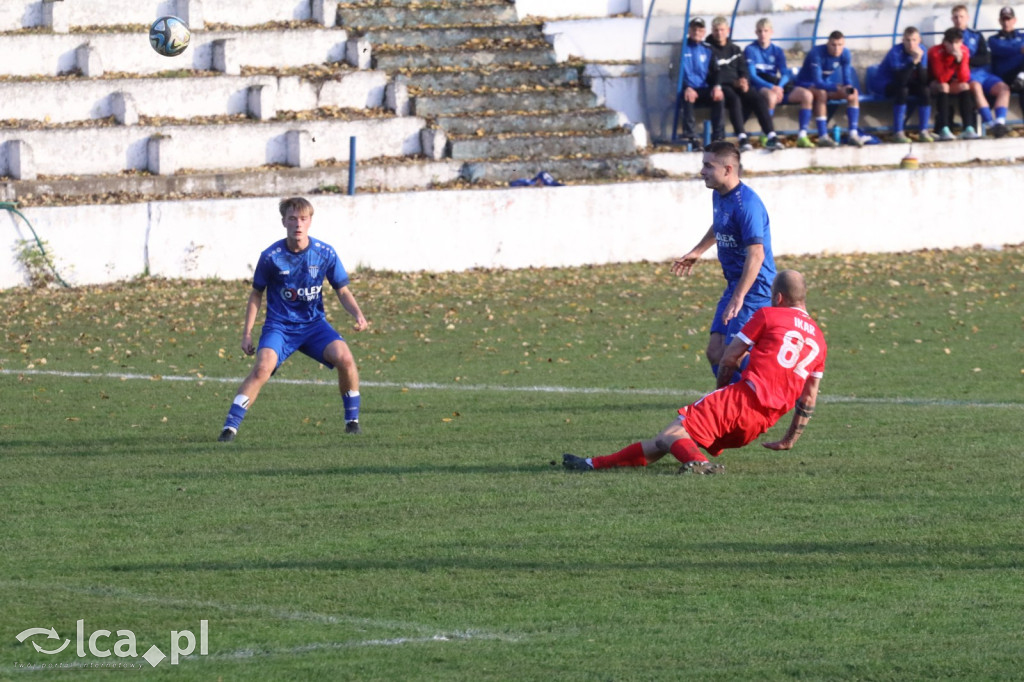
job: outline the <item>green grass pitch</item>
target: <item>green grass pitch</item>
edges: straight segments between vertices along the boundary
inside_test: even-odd
[[[250,362],[238,349],[247,282],[143,280],[110,287],[0,291],[0,680],[121,679],[128,664],[151,680],[995,680],[1020,679],[1024,644],[1024,389],[1024,247],[778,259],[804,272],[811,287],[809,309],[829,336],[829,360],[815,417],[794,452],[776,454],[756,445],[723,454],[725,477],[677,476],[669,458],[648,468],[572,475],[551,464],[564,452],[603,455],[653,433],[714,384],[703,355],[710,316],[723,282],[716,263],[706,262],[687,280],[673,278],[666,263],[450,274],[358,272],[352,286],[373,326],[366,333],[347,333],[363,380],[363,436],[345,436],[333,374],[296,355],[265,388],[233,444],[215,442],[229,403]],[[166,655],[184,648],[195,635],[194,653],[153,667],[141,656],[154,646]],[[349,322],[333,299],[328,314],[345,334]],[[31,628],[55,629],[57,638],[18,635]],[[85,656],[78,656],[77,621],[83,621]],[[200,653],[201,621],[207,624],[206,653]]]

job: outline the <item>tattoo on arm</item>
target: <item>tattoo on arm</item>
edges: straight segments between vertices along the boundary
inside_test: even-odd
[[[811,418],[814,412],[814,407],[812,406],[809,407],[798,401],[795,406],[795,410],[796,414],[802,417],[807,418]]]

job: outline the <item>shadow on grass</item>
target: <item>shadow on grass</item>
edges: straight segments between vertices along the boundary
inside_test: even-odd
[[[824,570],[835,571],[841,564],[852,570],[903,570],[907,569],[965,571],[989,571],[1021,568],[1020,556],[1024,546],[983,546],[967,547],[958,544],[942,549],[930,544],[867,543],[770,543],[725,542],[671,545],[671,557],[659,562],[582,561],[576,556],[563,560],[511,560],[507,557],[432,556],[389,559],[355,558],[221,560],[114,564],[105,568],[115,572],[154,572],[175,571],[194,572],[299,570],[304,571],[358,571],[381,570],[410,571],[425,573],[437,570],[535,571],[554,571],[578,574],[624,571],[683,570],[773,572],[783,579]]]

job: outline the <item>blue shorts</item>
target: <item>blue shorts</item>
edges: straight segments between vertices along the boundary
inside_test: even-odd
[[[724,310],[732,296],[732,288],[730,287],[724,293],[718,304],[711,327],[711,333],[717,333],[725,335],[725,345],[729,344],[735,336],[758,309],[772,304],[769,298],[755,297],[748,294],[744,300],[744,304],[737,316],[730,321],[727,325],[722,323],[722,318]]]
[[[996,75],[988,72],[982,69],[972,71],[971,76],[972,80],[980,83],[983,91],[986,95],[990,94],[991,89],[997,84],[1004,82],[1003,79]]]
[[[268,348],[274,350],[277,355],[277,368],[290,356],[297,350],[332,369],[333,365],[324,359],[323,354],[326,348],[335,341],[344,339],[324,318],[307,324],[295,325],[285,325],[266,322],[260,335],[259,349]]]

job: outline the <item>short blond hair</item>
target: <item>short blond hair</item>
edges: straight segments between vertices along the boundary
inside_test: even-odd
[[[757,29],[770,28],[772,27],[772,23],[770,19],[765,17],[758,20],[755,27]]]
[[[314,211],[312,204],[306,199],[302,197],[283,198],[279,203],[279,210],[282,218],[286,217],[289,211],[293,211],[298,215],[307,214],[312,216]]]

